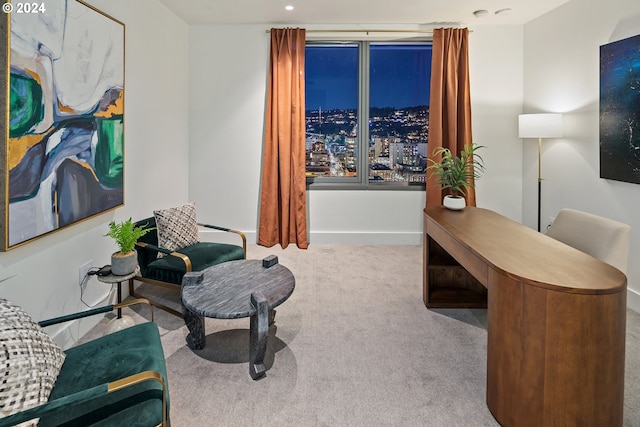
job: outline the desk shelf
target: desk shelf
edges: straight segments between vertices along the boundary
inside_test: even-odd
[[[434,240],[429,237],[426,240],[426,259],[424,301],[427,308],[487,308],[487,289],[466,270]]]

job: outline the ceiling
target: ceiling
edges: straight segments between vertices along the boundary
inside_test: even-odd
[[[567,2],[569,0],[158,0],[188,24],[255,24],[282,25],[347,24],[356,25],[369,24],[421,25],[431,28],[442,26],[516,25],[523,24]],[[473,13],[478,10],[487,10],[486,16],[477,18]],[[284,9],[286,5],[295,6],[291,12]],[[505,13],[495,14],[502,9],[512,9]]]

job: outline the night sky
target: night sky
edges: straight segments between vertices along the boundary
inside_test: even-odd
[[[402,108],[428,104],[429,100],[431,49],[431,45],[407,45],[403,46],[371,45],[370,66],[370,106]],[[307,46],[305,70],[306,74],[306,109],[314,110],[320,107],[324,110],[335,109],[356,109],[358,101],[358,54],[356,45],[343,45],[339,47]]]

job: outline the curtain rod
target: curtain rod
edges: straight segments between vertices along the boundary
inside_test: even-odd
[[[404,30],[382,29],[363,29],[359,30],[347,29],[321,30],[313,29],[309,29],[305,31],[308,33],[365,33],[369,36],[369,33],[416,33],[433,34],[433,30]],[[266,30],[266,33],[270,33],[270,30]],[[469,32],[473,32],[473,30],[469,30]]]

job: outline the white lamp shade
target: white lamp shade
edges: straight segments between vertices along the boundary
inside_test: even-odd
[[[555,113],[542,113],[540,114],[523,114],[519,115],[519,138],[556,138],[562,136],[562,115]]]

